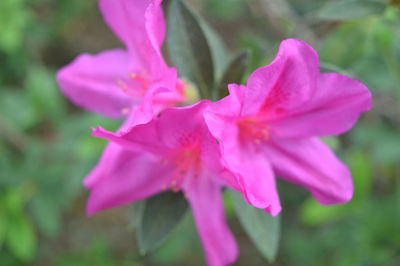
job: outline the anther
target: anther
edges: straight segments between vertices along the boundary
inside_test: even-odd
[[[130,113],[130,109],[128,108],[123,108],[121,111],[122,114],[125,115],[129,114]]]
[[[120,79],[117,79],[116,82],[119,87],[124,91],[126,91],[128,89],[126,84],[125,83],[125,82]]]

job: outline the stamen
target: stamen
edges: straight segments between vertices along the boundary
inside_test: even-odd
[[[128,115],[130,113],[130,109],[128,108],[123,108],[121,111],[122,114],[124,115]]]
[[[144,77],[144,75],[138,75],[135,73],[129,73],[129,77],[133,80],[139,83],[144,91],[145,91],[150,87],[151,83],[151,81],[147,78]]]
[[[129,89],[128,88],[126,84],[123,80],[119,79],[117,79],[116,82],[119,87],[125,92]]]
[[[266,123],[265,119],[263,119],[259,117],[249,117],[247,118],[242,118],[237,121],[237,123],[239,130],[239,135],[242,140],[249,140],[258,145],[259,144],[263,141],[267,141],[269,138],[269,133],[268,126]]]
[[[168,156],[168,159],[163,159],[162,162],[165,163],[170,161],[174,170],[169,179],[165,185],[165,187],[169,187],[172,191],[176,192],[181,191],[182,187],[186,185],[185,190],[186,194],[190,190],[193,185],[193,181],[198,177],[201,168],[200,151],[197,142],[193,144],[187,144],[182,147],[177,149]],[[189,140],[191,138],[185,138],[185,140]]]

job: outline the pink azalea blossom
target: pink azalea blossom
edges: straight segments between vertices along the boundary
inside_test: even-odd
[[[183,191],[193,211],[194,217],[209,265],[225,265],[233,262],[237,256],[238,251],[234,238],[225,221],[221,191],[222,186],[228,186],[236,190],[240,190],[234,176],[221,165],[221,154],[217,143],[208,130],[203,117],[203,111],[211,102],[204,100],[194,105],[180,108],[172,108],[165,110],[159,118],[155,118],[149,123],[132,127],[126,131],[117,133],[112,133],[100,128],[95,129],[93,135],[99,137],[105,138],[124,147],[123,151],[118,153],[118,158],[112,158],[111,164],[107,164],[107,158],[103,158],[98,173],[99,177],[90,186],[90,195],[87,207],[87,214],[91,215],[98,211],[150,197],[165,190]]]
[[[96,55],[84,54],[80,55],[71,63],[58,72],[57,77],[60,86],[64,94],[77,105],[113,118],[128,116],[121,129],[137,124],[146,123],[165,108],[185,100],[184,93],[184,83],[177,78],[177,74],[175,68],[168,68],[162,56],[160,49],[165,36],[165,22],[161,6],[161,0],[99,0],[99,6],[105,20],[108,25],[125,45],[127,50],[115,49],[102,52]],[[117,145],[110,143],[104,151],[99,163],[84,181],[85,186],[89,188],[102,174],[107,172],[111,165],[118,163],[113,161],[127,154]],[[108,164],[103,164],[104,160]]]
[[[71,63],[58,72],[57,79],[64,94],[76,104],[83,107],[110,117],[118,118],[130,114],[134,116],[134,123],[144,123],[150,120],[154,114],[161,110],[184,100],[184,83],[178,79],[175,68],[168,68],[162,56],[160,49],[165,36],[165,23],[160,0],[99,0],[99,6],[105,20],[108,25],[125,45],[127,49],[112,49],[95,55],[85,54],[80,55]]]
[[[233,84],[229,84],[230,95],[210,106],[205,112],[206,122],[212,134],[219,141],[225,166],[236,175],[246,200],[251,204],[259,208],[263,208],[273,215],[277,215],[281,209],[275,182],[275,174],[284,180],[305,186],[321,204],[345,203],[351,199],[353,192],[353,186],[350,171],[317,136],[337,135],[348,131],[355,123],[361,113],[371,108],[371,94],[363,84],[351,78],[335,73],[320,73],[318,54],[309,46],[300,40],[290,39],[282,42],[277,56],[272,63],[253,72],[249,78],[246,86]]]

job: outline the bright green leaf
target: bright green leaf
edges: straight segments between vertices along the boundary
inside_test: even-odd
[[[25,0],[1,0],[0,3],[0,50],[10,53],[17,51],[18,49],[22,47],[23,41],[24,33],[31,20],[31,15],[30,11],[27,7]]]
[[[211,94],[210,90],[214,85],[214,67],[210,49],[204,32],[198,21],[194,15],[181,0],[172,0],[169,5],[167,21],[168,25],[167,42],[169,54],[173,64],[177,69],[179,74],[182,78],[186,78],[195,83],[199,89],[200,93],[203,98],[210,98]]]
[[[348,207],[347,205],[332,205],[326,206],[322,205],[316,201],[313,197],[309,197],[302,205],[300,212],[300,218],[302,222],[306,225],[310,226],[314,226],[318,225],[338,219],[343,216]]]
[[[166,238],[181,221],[185,215],[188,208],[188,205],[186,200],[181,193],[166,192],[155,196],[147,200],[146,200],[140,227],[138,233],[138,243],[141,250],[146,252],[155,248]]]
[[[6,242],[8,247],[14,254],[18,258],[23,261],[30,261],[34,258],[36,251],[37,246],[36,245],[36,237],[33,226],[26,216],[22,214],[18,215],[14,215],[10,217],[10,221],[7,228],[7,237]]]
[[[353,198],[351,202],[358,202],[356,201],[363,202],[368,197],[371,191],[373,180],[373,165],[369,157],[364,153],[360,151],[352,153],[346,161],[350,169],[353,178],[354,188],[354,194]]]
[[[241,224],[257,248],[268,261],[273,261],[277,254],[280,236],[280,217],[273,217],[268,213],[261,209],[256,208],[246,203],[241,194],[240,194],[231,190],[229,192],[233,200],[237,215]]]
[[[4,205],[4,203],[2,199],[0,199],[0,251],[6,235],[7,229],[7,223],[8,219],[7,215],[7,211]]]

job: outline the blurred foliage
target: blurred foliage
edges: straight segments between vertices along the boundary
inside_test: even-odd
[[[131,214],[124,208],[87,218],[84,214],[86,194],[81,184],[83,178],[95,164],[106,142],[90,137],[90,127],[100,125],[115,130],[121,121],[111,121],[73,106],[60,93],[54,78],[56,71],[81,52],[96,52],[119,44],[104,24],[94,1],[68,0],[0,0],[0,265],[203,265],[204,261],[200,243],[190,215],[149,255],[140,254],[134,239],[135,229],[127,222]],[[303,189],[284,183],[278,183],[283,204],[281,245],[275,265],[400,265],[400,13],[398,1],[371,0],[365,1],[354,0],[328,1],[306,0],[278,1],[274,12],[253,6],[255,1],[235,0],[187,0],[187,4],[193,6],[216,30],[228,46],[232,55],[243,49],[250,51],[248,74],[256,68],[267,63],[274,57],[280,40],[284,38],[307,36],[306,32],[313,32],[313,45],[319,52],[322,70],[346,73],[365,83],[373,92],[373,110],[364,116],[350,133],[329,139],[339,157],[348,164],[353,174],[355,186],[354,200],[346,205],[323,207],[314,201]],[[257,252],[240,227],[230,197],[225,197],[226,214],[240,246],[240,255],[237,265],[267,264]],[[228,56],[210,44],[212,56],[223,56],[218,62],[229,61]],[[222,79],[224,64],[216,67],[215,79]],[[208,40],[211,33],[201,25]]]

